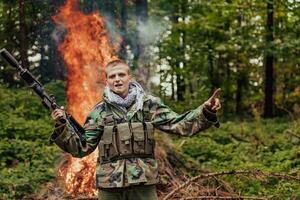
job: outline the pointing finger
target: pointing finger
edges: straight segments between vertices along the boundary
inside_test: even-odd
[[[219,98],[216,98],[215,101],[215,103],[212,109],[214,110],[218,110],[221,106]]]
[[[212,99],[218,97],[219,96],[221,92],[221,88],[217,88],[219,89],[216,89],[211,97]]]

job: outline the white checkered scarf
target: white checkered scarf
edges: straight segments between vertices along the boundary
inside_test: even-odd
[[[104,97],[106,97],[108,101],[118,106],[123,110],[126,112],[129,107],[134,103],[135,103],[136,111],[144,109],[143,108],[143,99],[145,95],[145,92],[141,85],[137,82],[136,81],[132,81],[129,85],[129,91],[128,95],[124,98],[115,93],[107,86],[105,88],[104,93]]]

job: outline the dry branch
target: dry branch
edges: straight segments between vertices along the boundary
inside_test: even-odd
[[[178,191],[183,188],[187,186],[193,182],[197,181],[199,179],[203,178],[207,178],[217,176],[230,175],[249,174],[257,176],[274,177],[276,177],[282,179],[291,180],[295,180],[300,181],[300,177],[292,176],[284,174],[278,173],[272,173],[274,172],[268,173],[257,170],[230,170],[232,171],[217,172],[213,173],[201,174],[197,176],[190,179],[183,184],[176,188],[163,198],[163,200],[171,199],[170,198],[171,196]]]
[[[210,200],[217,199],[234,200],[241,200],[245,199],[258,200],[266,200],[269,198],[261,197],[250,197],[244,196],[228,197],[212,196],[200,196],[198,197],[190,197],[180,199],[182,200]]]

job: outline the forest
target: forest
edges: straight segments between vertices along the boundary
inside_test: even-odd
[[[220,97],[222,108],[217,113],[221,128],[213,127],[192,137],[181,137],[157,131],[155,136],[157,141],[156,155],[159,165],[160,182],[157,186],[159,199],[273,199],[277,200],[290,199],[295,200],[300,199],[300,0],[294,0],[150,0],[26,0],[0,0],[0,49],[5,48],[17,59],[23,68],[29,71],[44,87],[48,94],[53,94],[58,105],[62,105],[82,124],[94,105],[101,100],[105,82],[104,67],[110,60],[121,59],[128,63],[135,79],[150,93],[161,98],[164,103],[177,113],[183,113],[197,107],[210,97],[216,88],[222,88]],[[51,118],[50,111],[43,106],[40,99],[21,77],[17,69],[11,66],[0,57],[0,199],[98,199],[94,184],[94,175],[83,175],[96,167],[85,160],[75,161],[49,140],[54,128],[54,122]],[[79,171],[70,171],[75,162],[81,163],[84,167]],[[70,184],[65,180],[68,172],[77,174]],[[83,183],[77,182],[84,177],[88,179]]]

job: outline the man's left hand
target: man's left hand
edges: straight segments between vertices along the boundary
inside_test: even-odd
[[[221,108],[221,105],[219,97],[221,90],[221,88],[219,88],[215,90],[213,94],[208,100],[204,102],[204,107],[210,111],[211,111],[215,112]]]

